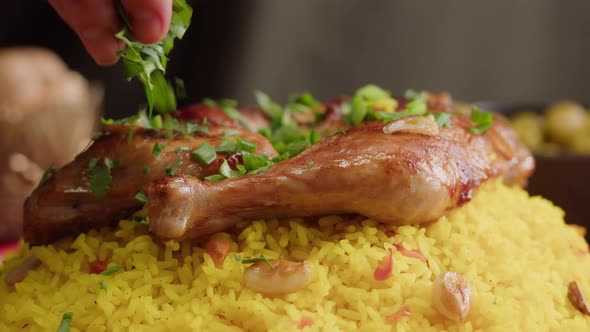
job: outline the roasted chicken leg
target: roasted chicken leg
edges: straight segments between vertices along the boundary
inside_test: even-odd
[[[325,138],[297,156],[277,164],[265,173],[210,183],[187,175],[156,180],[146,187],[148,213],[150,218],[150,230],[159,237],[169,239],[194,238],[222,230],[241,220],[294,216],[310,216],[347,213],[356,213],[385,223],[402,224],[419,224],[435,220],[457,206],[469,200],[474,190],[486,179],[500,176],[512,183],[523,184],[533,171],[534,162],[530,153],[519,141],[512,129],[501,118],[496,118],[485,135],[471,133],[466,127],[473,125],[467,116],[453,115],[451,127],[442,128],[436,136],[408,132],[384,133],[384,123],[370,122],[341,134]]]
[[[170,137],[159,131],[120,125],[105,126],[102,136],[95,140],[92,145],[72,162],[59,171],[44,184],[35,190],[25,203],[24,212],[24,239],[33,244],[46,243],[66,234],[80,232],[93,227],[106,226],[129,216],[141,208],[143,204],[134,197],[143,187],[152,181],[166,176],[166,169],[174,170],[173,174],[181,174],[201,179],[217,172],[222,159],[229,156],[222,154],[218,155],[217,160],[206,166],[191,160],[189,153],[205,142],[217,147],[225,138],[240,137],[257,144],[255,153],[274,157],[276,153],[272,146],[264,137],[232,125],[231,121],[223,114],[211,108],[202,107],[179,113],[191,121],[198,122],[207,117],[210,124],[207,134],[198,133],[190,135],[175,134]],[[106,157],[120,164],[111,170],[112,179],[109,191],[105,198],[97,198],[92,192],[89,182],[91,171],[89,165],[91,159],[96,159],[100,164]],[[154,147],[157,141],[163,151],[154,157]],[[233,130],[233,136],[226,137],[222,134],[228,130]]]

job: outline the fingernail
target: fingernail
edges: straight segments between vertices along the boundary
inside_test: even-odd
[[[133,33],[137,35],[138,38],[143,39],[144,42],[150,43],[157,42],[162,32],[162,25],[160,17],[151,11],[142,12],[134,13],[132,19],[132,27]]]

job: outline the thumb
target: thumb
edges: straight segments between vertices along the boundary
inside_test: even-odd
[[[165,36],[169,29],[172,13],[172,0],[122,0],[121,3],[130,21],[131,27],[131,32],[137,40],[145,44],[149,44],[158,42]]]

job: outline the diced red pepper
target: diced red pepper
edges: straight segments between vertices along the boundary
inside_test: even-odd
[[[108,263],[100,260],[96,260],[90,264],[90,273],[95,274],[99,274],[106,270]]]
[[[240,154],[242,153],[232,153],[226,158],[228,163],[228,164],[232,170],[236,171],[238,170],[237,165],[242,165],[244,164],[242,155]]]
[[[314,325],[313,324],[314,322],[312,317],[306,316],[302,316],[299,324],[299,328],[302,329],[306,327],[310,327]]]
[[[205,246],[206,251],[212,259],[216,266],[222,265],[226,256],[229,251],[230,247],[230,243],[226,239],[219,237],[215,237],[210,239]]]
[[[387,316],[386,317],[387,320],[394,322],[398,320],[403,317],[411,314],[411,308],[408,306],[404,306],[399,309],[399,310],[392,314]]]
[[[384,234],[389,237],[393,237],[395,236],[395,232],[390,230],[386,230],[385,229]]]
[[[409,250],[405,248],[402,244],[394,244],[394,245],[401,254],[407,257],[419,259],[425,263],[428,261],[426,259],[419,251],[415,250]]]
[[[392,274],[394,261],[393,260],[393,252],[391,248],[388,249],[389,252],[390,253],[382,258],[374,272],[374,279],[378,281],[380,281],[388,279],[391,275]]]

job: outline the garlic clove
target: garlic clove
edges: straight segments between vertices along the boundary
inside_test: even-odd
[[[432,295],[433,305],[437,311],[447,318],[456,322],[461,322],[465,321],[470,309],[471,292],[468,280],[461,275],[455,272],[446,272],[434,281]]]
[[[430,136],[438,135],[439,131],[439,128],[435,121],[431,117],[423,116],[408,116],[395,121],[391,122],[384,126],[383,132],[387,134],[392,134],[397,132],[414,133]]]

